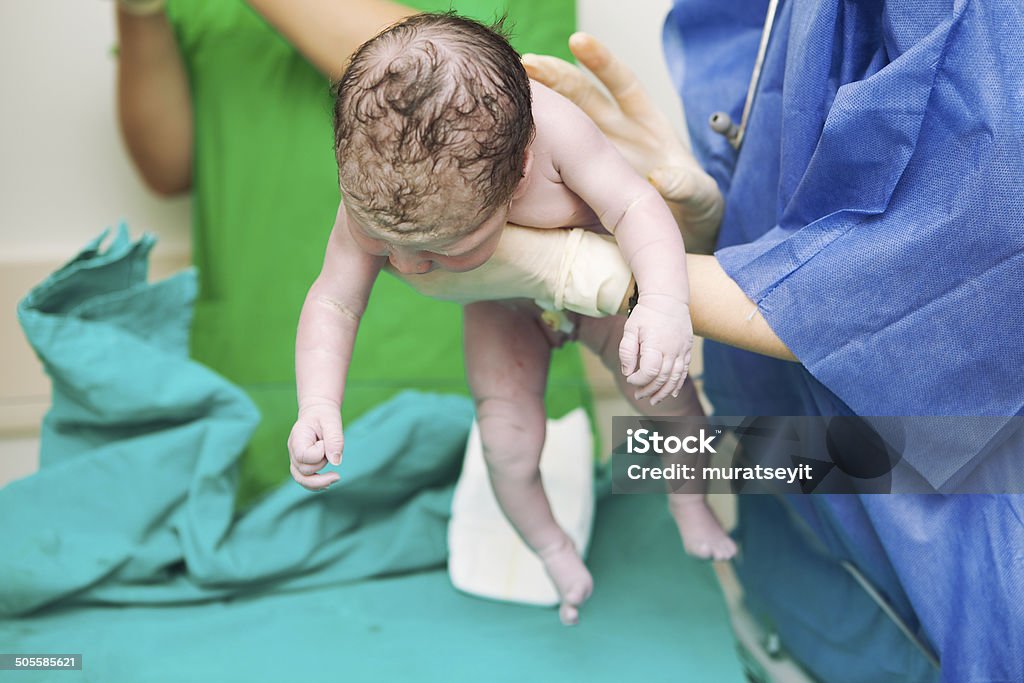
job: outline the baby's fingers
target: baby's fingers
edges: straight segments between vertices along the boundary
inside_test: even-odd
[[[637,370],[638,361],[640,353],[640,344],[637,332],[629,327],[628,322],[619,345],[619,355],[622,375],[628,377]]]
[[[685,379],[687,368],[687,364],[683,358],[677,358],[669,367],[668,376],[666,381],[662,387],[651,397],[651,404],[656,405],[670,396],[674,397],[678,396],[679,391]]]
[[[336,473],[306,475],[299,471],[293,462],[291,465],[291,474],[296,481],[305,488],[312,491],[317,491],[325,489],[340,478]]]
[[[324,454],[327,459],[335,465],[340,465],[344,441],[340,416],[336,418],[332,415],[331,416],[320,419],[319,424],[324,444]]]
[[[653,395],[656,395],[667,384],[674,361],[674,357],[668,356],[662,356],[661,362],[652,381],[637,392],[636,397],[639,400],[651,397],[651,405],[656,405],[657,401],[654,400]],[[643,360],[641,360],[641,366],[643,366]]]
[[[648,392],[647,387],[658,378],[661,373],[664,362],[664,357],[661,351],[650,346],[641,346],[638,368],[635,372],[627,377],[627,382],[632,385],[642,387],[637,393],[636,398],[641,399],[648,395],[661,386],[662,382]]]
[[[313,474],[324,468],[328,463],[324,453],[324,441],[318,441],[302,451],[293,459],[293,463],[298,470],[304,474],[309,475]]]
[[[294,424],[288,438],[287,445],[289,452],[293,458],[297,456],[318,441],[319,435],[314,426],[306,422],[299,421]]]
[[[683,358],[676,361],[677,366],[681,364],[679,371],[680,376],[672,392],[673,398],[678,397],[686,381],[691,360],[691,353],[687,352]],[[673,375],[677,374],[675,366],[673,369]]]
[[[321,462],[324,458],[325,454],[323,441],[319,439],[313,443],[298,451],[293,459],[298,465],[311,465]]]

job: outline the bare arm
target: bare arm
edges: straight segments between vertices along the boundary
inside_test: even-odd
[[[329,463],[340,464],[344,442],[341,415],[345,380],[350,363],[358,326],[374,282],[384,259],[365,253],[353,242],[346,223],[345,209],[342,204],[329,240],[322,271],[310,289],[301,312],[296,343],[296,375],[299,411],[288,440],[292,477],[309,490],[321,490],[339,479],[335,472],[319,473]]]
[[[665,202],[651,184],[638,175],[590,119],[568,102],[563,100],[558,104],[565,114],[558,116],[559,136],[565,142],[557,146],[554,162],[565,184],[594,210],[604,227],[615,236],[624,257],[638,284],[641,296],[652,295],[671,297],[684,304],[688,300],[684,243],[678,226]]]
[[[688,253],[712,253],[723,211],[723,199],[714,180],[700,167],[690,150],[690,143],[683,130],[683,138],[677,137],[672,125],[639,84],[633,73],[604,46],[591,36],[577,32],[570,38],[569,46],[579,62],[592,72],[607,89],[607,94],[585,77],[580,68],[557,58],[538,55],[525,55],[523,61],[531,77],[553,89],[579,106],[611,140],[635,170],[651,182],[665,199],[683,233]]]
[[[117,100],[120,129],[129,154],[146,185],[159,194],[169,196],[185,192],[190,188],[193,138],[191,100],[187,78],[170,24],[162,11],[143,16],[136,16],[117,8],[117,26],[119,45],[117,77]]]
[[[296,341],[296,373],[299,408],[314,404],[330,404],[340,408],[343,398],[343,390],[360,319],[363,314],[374,282],[385,259],[367,254],[353,242],[346,223],[345,210],[341,207],[329,240],[322,270],[308,292],[301,312]]]
[[[687,254],[687,261],[691,295],[690,310],[695,334],[739,348],[788,361],[799,361],[771,328],[759,311],[755,303],[749,299],[736,282],[729,277],[714,256]]]
[[[407,7],[383,0],[248,0],[248,4],[289,41],[315,67],[333,81],[340,77],[350,54],[360,45],[387,26],[414,12]]]
[[[652,406],[680,392],[687,372],[693,341],[683,238],[671,212],[657,191],[631,168],[629,164],[586,115],[570,102],[540,86],[535,92],[538,145],[546,141],[561,180],[595,212],[605,228],[614,235],[624,257],[636,280],[639,296],[636,307],[630,312],[619,347],[621,371],[629,383],[640,388],[635,397],[641,399],[650,398]]]

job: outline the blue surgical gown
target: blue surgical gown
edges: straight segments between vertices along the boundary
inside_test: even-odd
[[[720,415],[963,415],[1020,416],[1024,410],[1024,3],[1005,1],[782,0],[740,152],[708,128],[708,116],[722,109],[739,122],[768,6],[767,1],[677,0],[664,28],[666,60],[684,102],[695,153],[726,194],[726,206],[716,257],[802,363],[786,363],[710,342],[705,346],[706,390]],[[926,680],[929,675],[878,640],[851,654],[855,640],[831,637],[855,619],[855,599],[838,590],[843,561],[857,568],[904,623],[940,660],[942,681],[1024,681],[1024,502],[1020,496],[910,495],[815,496],[778,500],[749,495],[741,498],[741,533],[751,546],[740,572],[751,601],[773,622],[792,652],[825,681]],[[762,546],[788,547],[792,536],[809,551],[802,557]]]

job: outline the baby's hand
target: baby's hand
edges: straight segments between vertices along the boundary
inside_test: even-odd
[[[340,408],[337,404],[329,402],[307,404],[300,408],[298,419],[291,431],[288,441],[291,465],[290,470],[293,477],[299,484],[310,490],[316,491],[325,489],[340,478],[336,473],[320,474],[316,473],[329,463],[336,465],[340,464],[343,444],[343,438]]]
[[[638,400],[650,397],[653,406],[670,396],[677,397],[686,378],[693,342],[693,334],[688,305],[684,302],[666,295],[642,295],[625,324],[623,337],[619,346],[619,353],[622,372],[629,384],[640,387],[634,396]]]

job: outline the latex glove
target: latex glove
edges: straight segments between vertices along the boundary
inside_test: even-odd
[[[165,6],[165,0],[117,0],[118,7],[127,13],[138,16],[142,16],[155,14],[163,10]]]
[[[343,438],[340,408],[336,403],[325,401],[303,405],[300,409],[298,418],[292,429],[287,442],[290,456],[290,470],[293,477],[299,484],[308,489],[314,491],[325,489],[341,477],[336,473],[318,474],[329,462],[336,465],[340,464],[343,444]]]
[[[405,275],[386,267],[395,275],[426,296],[460,303],[524,298],[536,301],[542,308],[573,311],[593,318],[623,313],[634,288],[632,276],[613,238],[580,229],[540,229],[506,225],[494,255],[479,268],[461,274],[438,270],[422,275]]]
[[[669,396],[677,397],[685,382],[693,345],[693,334],[688,305],[683,301],[664,295],[642,295],[625,324],[619,351],[622,372],[628,383],[639,388],[635,395],[636,400],[650,399],[651,405],[656,405]]]
[[[688,139],[680,140],[667,118],[655,105],[632,72],[601,43],[586,33],[576,33],[569,38],[569,47],[576,58],[604,84],[611,96],[607,96],[576,66],[555,57],[527,54],[522,61],[529,75],[571,100],[590,116],[636,170],[651,182],[669,204],[683,231],[687,250],[692,253],[709,253],[713,250],[721,220],[724,203],[717,184],[698,164],[692,153]]]

